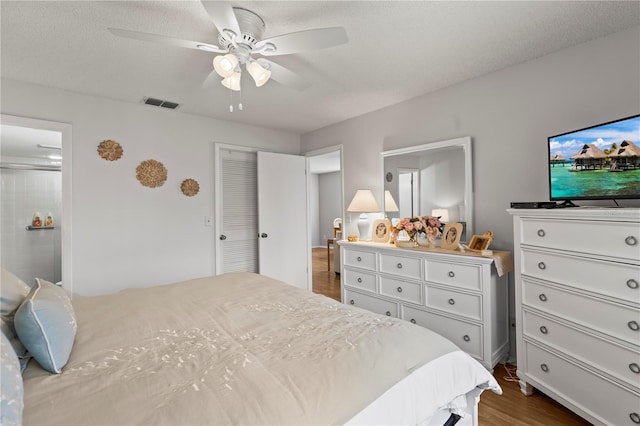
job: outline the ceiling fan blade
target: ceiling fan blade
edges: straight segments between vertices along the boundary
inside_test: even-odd
[[[262,47],[266,47],[264,51],[259,51],[260,55],[267,56],[283,55],[297,53],[309,50],[321,49],[343,44],[348,42],[346,31],[343,27],[331,27],[327,28],[315,29],[280,35],[257,42],[254,50],[258,50]],[[275,46],[275,50],[270,50],[266,44],[271,44]]]
[[[218,82],[218,84],[221,80],[220,76],[217,74],[215,70],[212,70],[210,74],[207,76],[202,85],[202,87],[206,89],[214,87],[215,83]]]
[[[285,86],[291,87],[299,90],[303,90],[311,86],[309,82],[288,69],[276,63],[266,59],[262,58],[257,61],[271,71],[271,79]]]
[[[223,33],[226,28],[232,31],[238,36],[241,34],[238,22],[230,3],[225,1],[201,1],[204,7],[213,23],[220,33]]]
[[[122,37],[146,41],[181,47],[189,48],[211,52],[218,53],[225,53],[229,50],[220,48],[219,46],[207,43],[193,41],[180,39],[153,34],[112,28],[107,28],[111,33],[117,36]]]

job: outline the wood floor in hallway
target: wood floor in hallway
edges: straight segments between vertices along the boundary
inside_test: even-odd
[[[525,396],[520,391],[519,385],[516,381],[512,381],[514,367],[498,364],[494,370],[494,374],[503,391],[501,396],[489,391],[483,392],[479,406],[479,426],[587,426],[589,423],[542,393],[536,391],[532,396]],[[340,291],[340,275],[336,274],[333,265],[333,248],[328,255],[326,248],[313,248],[313,268],[312,272],[313,282],[313,292],[325,295],[339,301],[341,300]]]

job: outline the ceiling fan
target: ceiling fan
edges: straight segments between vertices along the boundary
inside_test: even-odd
[[[107,28],[111,33],[117,36],[200,50],[220,54],[213,59],[214,69],[206,79],[203,85],[207,86],[219,76],[223,78],[221,84],[232,90],[240,90],[241,65],[243,64],[258,88],[271,79],[286,86],[302,90],[310,86],[309,82],[290,70],[266,58],[272,56],[294,54],[309,50],[328,48],[346,43],[348,39],[344,27],[334,27],[315,29],[290,33],[263,39],[265,23],[259,15],[245,8],[231,6],[230,2],[218,1],[201,1],[218,32],[217,44],[179,39],[165,36],[121,29]]]

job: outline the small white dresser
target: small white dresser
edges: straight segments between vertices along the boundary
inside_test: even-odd
[[[640,424],[640,209],[624,208],[611,209],[582,207],[562,209],[508,210],[514,220],[515,287],[517,370],[522,392],[529,396],[535,387],[593,423],[622,426]]]
[[[508,306],[507,273],[499,278],[491,258],[461,254],[437,249],[402,249],[390,244],[341,241],[342,271],[342,302],[378,313],[400,318],[431,329],[445,336],[481,362],[487,369],[492,370],[497,363],[505,359],[509,350],[508,331]]]

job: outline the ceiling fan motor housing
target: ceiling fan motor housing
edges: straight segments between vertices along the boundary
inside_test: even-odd
[[[249,52],[254,48],[256,43],[262,40],[265,28],[265,23],[262,18],[250,10],[238,7],[233,7],[233,10],[236,17],[241,34],[235,40],[236,44],[241,45],[246,45]],[[233,51],[234,45],[233,41],[229,39],[229,35],[224,33],[219,33],[218,40],[220,46]]]

